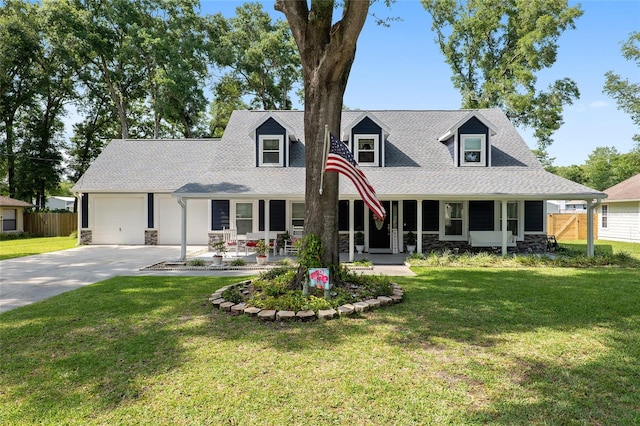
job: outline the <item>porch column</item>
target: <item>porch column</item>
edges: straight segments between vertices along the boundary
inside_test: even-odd
[[[507,221],[507,200],[501,200],[501,212],[502,216],[501,220],[502,232],[502,256],[505,256],[507,253],[507,242],[508,238]]]
[[[180,261],[186,261],[186,245],[187,223],[187,202],[182,197],[177,199],[179,205],[181,206],[181,248]]]
[[[422,232],[423,232],[422,223],[422,217],[423,213],[422,206],[422,201],[417,199],[417,230],[416,234],[417,240],[416,253],[422,253],[423,251],[422,247],[423,243]]]
[[[594,257],[594,228],[593,224],[594,214],[594,210],[601,204],[601,200],[599,198],[594,205],[592,200],[587,200],[587,257]]]
[[[354,217],[355,213],[354,206],[354,200],[349,200],[349,262],[354,262],[354,252],[355,248],[354,235],[355,234],[354,229]]]

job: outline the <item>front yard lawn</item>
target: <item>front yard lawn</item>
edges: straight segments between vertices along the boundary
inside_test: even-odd
[[[413,268],[419,276],[396,278],[405,291],[404,302],[352,318],[312,323],[263,323],[245,316],[234,317],[209,306],[205,300],[213,291],[238,279],[231,277],[117,277],[0,315],[0,424],[14,425],[49,424],[150,424],[154,425],[221,424],[373,425],[464,424],[640,424],[640,274],[634,268],[431,268]]]
[[[605,254],[611,254],[626,253],[632,257],[640,261],[640,243],[625,242],[601,240],[596,240],[594,243],[594,250],[597,255],[598,253]],[[563,247],[569,248],[574,251],[579,252],[586,253],[587,247],[587,240],[564,240],[559,242],[560,246]]]
[[[10,239],[0,241],[0,260],[15,258],[32,255],[64,250],[77,246],[77,237],[35,237],[33,238],[26,238]]]

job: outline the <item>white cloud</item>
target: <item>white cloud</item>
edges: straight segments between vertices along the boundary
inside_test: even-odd
[[[609,103],[608,102],[599,100],[600,101],[594,101],[589,103],[589,105],[588,105],[590,109],[600,109],[609,107]]]

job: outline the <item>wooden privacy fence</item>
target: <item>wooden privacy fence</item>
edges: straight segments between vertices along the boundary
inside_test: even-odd
[[[555,235],[557,240],[587,240],[587,213],[554,213],[547,215],[547,235]],[[597,214],[594,212],[594,229],[594,239],[597,239]]]
[[[45,237],[68,236],[73,232],[77,230],[77,222],[78,218],[77,213],[34,213],[24,213],[24,231],[30,234]]]

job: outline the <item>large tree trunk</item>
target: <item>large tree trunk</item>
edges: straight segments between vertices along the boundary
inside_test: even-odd
[[[324,243],[323,265],[339,265],[338,222],[338,174],[333,172],[325,174],[323,191],[320,195],[320,185],[324,162],[324,129],[326,124],[333,136],[340,137],[341,117],[343,98],[352,64],[355,57],[356,42],[366,19],[369,7],[369,1],[355,0],[345,0],[341,20],[332,25],[334,1],[312,0],[310,10],[307,1],[291,0],[276,0],[275,8],[285,14],[300,52],[304,76],[305,104],[304,120],[306,181],[305,200],[305,234],[315,233]]]
[[[100,59],[100,64],[109,93],[111,99],[116,109],[119,119],[121,127],[121,135],[122,139],[129,139],[129,128],[128,124],[126,102],[122,93],[110,77],[110,71],[105,58],[101,56]]]
[[[7,162],[7,175],[9,191],[9,197],[13,199],[16,195],[15,178],[15,163],[14,146],[15,142],[13,124],[14,121],[13,116],[6,118],[5,125],[5,129],[6,137],[5,141]]]

